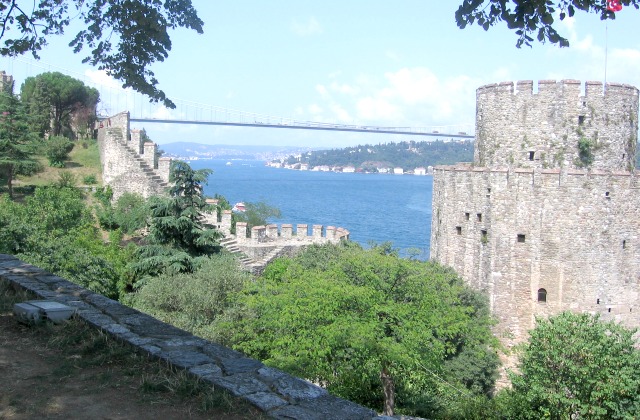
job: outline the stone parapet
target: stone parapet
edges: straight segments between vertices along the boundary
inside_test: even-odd
[[[181,370],[212,386],[223,389],[255,406],[273,419],[369,419],[380,418],[374,411],[331,395],[324,389],[307,381],[266,366],[258,360],[249,358],[241,353],[193,335],[82,287],[23,262],[12,256],[0,254],[0,280],[9,282],[15,287],[31,292],[39,298],[54,301],[75,308],[77,317],[88,325],[100,330],[119,341],[127,344],[138,351],[151,357],[165,362],[174,369]]]

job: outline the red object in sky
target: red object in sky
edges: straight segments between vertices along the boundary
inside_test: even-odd
[[[620,1],[621,0],[607,0],[607,10],[614,12],[617,12],[621,10],[622,9],[622,5]]]

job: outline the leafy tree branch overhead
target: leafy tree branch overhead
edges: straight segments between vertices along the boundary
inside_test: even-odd
[[[35,58],[39,58],[38,53],[46,46],[50,35],[61,35],[75,18],[85,23],[86,28],[79,31],[68,45],[77,53],[88,51],[82,61],[105,71],[111,76],[122,82],[124,88],[129,87],[148,96],[152,102],[160,102],[173,109],[175,105],[158,86],[159,82],[150,68],[155,62],[161,62],[167,58],[172,45],[168,30],[181,27],[203,33],[203,24],[190,0],[46,0],[31,3],[14,0],[0,0],[0,56],[17,56],[30,52]]]
[[[514,30],[518,38],[516,44],[517,48],[523,45],[531,46],[535,40],[543,43],[548,42],[564,47],[569,46],[569,41],[557,31],[557,20],[561,21],[568,17],[572,17],[579,11],[598,14],[602,20],[615,19],[616,13],[621,11],[625,7],[631,6],[638,10],[640,6],[640,0],[513,0],[465,0],[455,13],[455,18],[458,26],[463,29],[469,25],[476,24],[487,30],[491,27],[501,23],[506,24],[508,28]]]

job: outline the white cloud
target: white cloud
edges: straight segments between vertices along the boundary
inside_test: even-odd
[[[89,83],[95,84],[101,86],[101,87],[119,89],[121,88],[121,84],[112,77],[107,75],[107,73],[103,70],[98,70],[88,69],[84,71],[84,76],[88,79]]]
[[[323,30],[321,26],[317,20],[312,16],[308,21],[304,22],[299,22],[296,18],[292,23],[291,28],[294,33],[300,36],[308,36],[318,34],[322,34]]]
[[[357,94],[359,90],[358,87],[353,86],[348,84],[341,84],[336,82],[332,82],[330,86],[330,87],[332,91],[340,93],[349,95],[353,95]]]
[[[327,89],[323,84],[316,87],[325,110],[322,116],[324,121],[353,122],[357,124],[387,126],[411,126],[415,127],[455,125],[466,123],[473,123],[475,106],[475,89],[483,83],[464,75],[439,77],[428,68],[422,67],[414,68],[402,68],[377,77],[370,74],[361,74],[352,81],[333,81]],[[466,126],[455,131],[472,131],[472,127]]]
[[[327,88],[323,85],[316,85],[316,90],[320,95],[323,98],[328,98],[329,96],[329,94]]]

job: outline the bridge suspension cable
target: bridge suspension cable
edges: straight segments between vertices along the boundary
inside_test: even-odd
[[[175,124],[210,125],[248,127],[341,131],[350,132],[428,136],[444,138],[473,138],[474,123],[423,127],[377,126],[371,125],[308,121],[243,111],[205,104],[192,101],[172,98],[177,109],[169,109],[158,103],[151,103],[146,96],[132,90],[121,88],[115,80],[104,77],[104,83],[98,83],[97,72],[93,77],[32,60],[19,57],[13,59],[11,63],[12,67],[19,63],[27,67],[29,72],[58,71],[83,81],[86,85],[99,90],[101,99],[97,110],[99,119],[104,119],[123,111],[129,111],[132,122]]]

